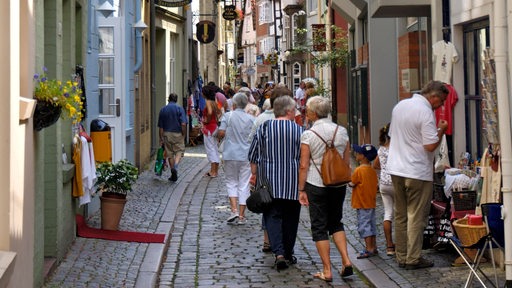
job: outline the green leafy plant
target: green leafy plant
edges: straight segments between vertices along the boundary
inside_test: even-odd
[[[138,168],[125,159],[123,159],[114,164],[111,162],[101,162],[96,168],[97,178],[96,185],[98,189],[98,192],[103,193],[116,194],[122,196],[126,196],[129,190],[130,192],[133,185],[138,178]]]
[[[64,112],[62,116],[73,120],[73,123],[79,123],[82,119],[82,110],[83,104],[81,100],[81,96],[82,92],[78,85],[78,83],[70,80],[63,82],[61,80],[53,79],[49,79],[46,74],[48,68],[42,67],[43,72],[40,74],[34,74],[34,81],[35,85],[34,94],[35,98],[39,101],[43,101],[62,108]]]
[[[296,53],[303,53],[311,55],[311,63],[319,67],[330,65],[334,67],[342,67],[345,65],[349,55],[348,44],[348,38],[345,30],[332,24],[330,27],[330,33],[331,37],[326,37],[327,29],[324,27],[317,30],[313,34],[312,39],[308,41],[304,40],[299,42],[299,45],[293,47],[290,51],[291,54]],[[298,38],[305,39],[308,32],[307,28],[297,28],[296,31]],[[316,51],[314,47],[326,47],[326,51]]]

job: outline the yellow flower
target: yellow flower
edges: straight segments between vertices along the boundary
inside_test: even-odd
[[[48,79],[46,74],[47,70],[44,66],[43,69],[43,73],[34,75],[34,80],[35,84],[34,95],[37,100],[47,102],[53,104],[53,105],[62,107],[64,113],[62,115],[63,118],[69,118],[73,120],[73,123],[79,123],[82,119],[82,115],[80,112],[83,106],[81,98],[82,91],[79,87],[77,82],[69,80],[63,82],[56,79]]]

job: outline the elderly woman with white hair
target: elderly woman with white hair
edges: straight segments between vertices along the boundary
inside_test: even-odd
[[[224,138],[224,149],[222,153],[223,157],[226,187],[228,194],[231,211],[231,213],[227,220],[227,224],[236,224],[241,225],[246,224],[245,210],[246,206],[246,200],[249,195],[249,180],[251,176],[250,164],[247,156],[251,143],[249,139],[249,134],[253,125],[255,118],[249,114],[245,113],[244,109],[248,103],[248,99],[245,93],[238,92],[234,95],[232,99],[233,110],[223,115],[218,133],[218,138]]]
[[[311,128],[303,133],[301,139],[301,147],[299,177],[298,182],[299,200],[302,205],[309,207],[310,221],[313,240],[316,244],[317,250],[323,265],[323,270],[314,274],[314,278],[320,279],[330,283],[333,278],[330,256],[330,244],[329,237],[331,236],[335,245],[341,256],[343,265],[340,271],[341,277],[346,277],[353,274],[352,264],[348,254],[346,236],[342,220],[343,212],[343,205],[346,194],[346,185],[336,186],[324,186],[318,167],[322,167],[322,160],[326,145],[321,138],[327,141],[334,139],[333,144],[346,161],[350,161],[350,150],[349,137],[345,128],[334,123],[329,118],[332,108],[330,99],[320,96],[315,96],[308,99],[306,106],[306,118],[313,123]]]
[[[255,100],[249,87],[242,87],[237,91],[245,93],[248,98],[248,103],[244,109],[246,113],[250,114],[255,117],[257,117],[261,112],[260,108],[256,105],[254,104],[255,102]]]

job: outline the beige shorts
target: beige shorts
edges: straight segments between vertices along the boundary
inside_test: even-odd
[[[164,132],[163,136],[163,140],[166,154],[168,158],[173,157],[179,153],[184,154],[185,150],[184,135],[183,136],[181,132]]]

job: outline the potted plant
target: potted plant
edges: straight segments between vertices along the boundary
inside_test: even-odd
[[[74,124],[79,123],[83,117],[82,112],[83,104],[81,98],[82,92],[77,82],[71,81],[62,82],[62,81],[55,79],[49,79],[46,74],[47,70],[46,67],[42,67],[43,73],[34,75],[35,88],[34,89],[34,96],[37,102],[34,114],[34,129],[38,131],[53,124],[62,116],[63,118],[72,119]]]
[[[123,159],[114,164],[111,162],[103,162],[97,165],[96,169],[97,175],[97,179],[96,184],[97,190],[100,194],[101,206],[101,228],[107,230],[118,230],[119,223],[124,209],[127,193],[132,190],[132,186],[138,178],[138,168],[136,167],[127,160]]]

